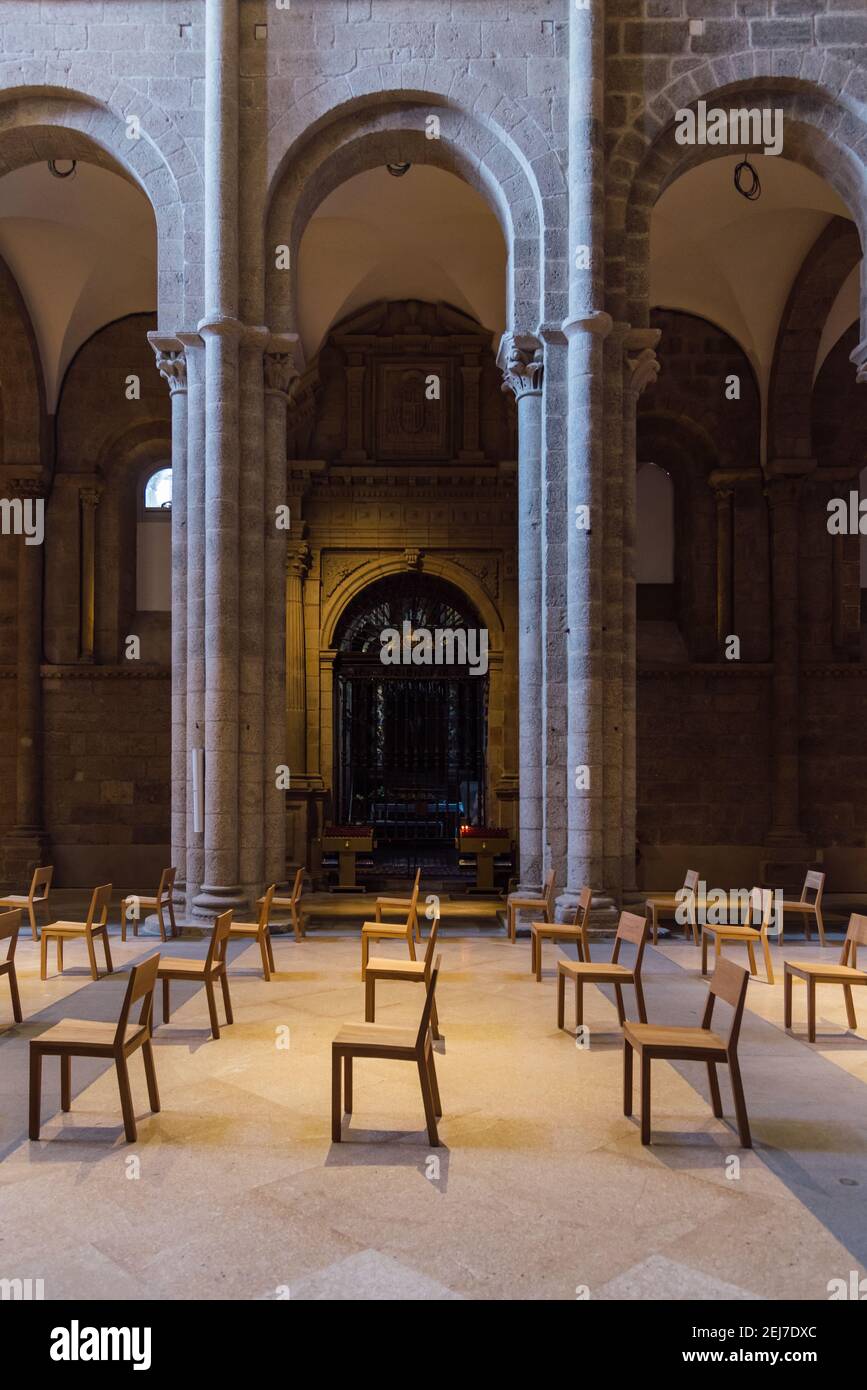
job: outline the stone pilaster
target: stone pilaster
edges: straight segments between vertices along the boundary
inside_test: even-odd
[[[102,487],[94,481],[79,488],[80,520],[80,606],[79,661],[92,664],[95,658],[96,588],[96,512],[102,493]]]
[[[716,512],[716,641],[719,658],[724,655],[727,638],[733,633],[733,505],[734,489],[730,480],[721,471],[710,474],[708,481],[714,493]]]
[[[534,335],[505,334],[501,340],[497,361],[504,377],[503,390],[512,392],[516,398],[518,418],[518,686],[519,804],[518,827],[519,871],[522,886],[539,886],[543,877],[543,820],[542,787],[544,733],[542,722],[542,556],[541,547],[543,346]]]
[[[48,843],[43,821],[42,783],[43,779],[43,746],[41,678],[43,607],[43,571],[44,545],[27,545],[25,534],[18,537],[17,589],[16,750],[16,821],[13,831],[5,838],[3,859],[6,871],[18,885],[18,891],[26,891],[33,869],[43,862]],[[28,477],[11,480],[12,495],[33,503],[45,502],[46,490],[42,480]]]
[[[286,736],[288,763],[293,777],[305,778],[307,770],[306,746],[307,736],[306,665],[306,645],[304,611],[304,584],[310,568],[312,557],[309,545],[304,541],[289,551],[286,569],[285,612],[286,636]]]

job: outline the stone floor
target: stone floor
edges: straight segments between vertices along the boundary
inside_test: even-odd
[[[153,941],[111,939],[117,975],[91,982],[81,946],[67,946],[67,973],[39,982],[37,947],[22,930],[18,959],[25,1024],[13,1027],[5,981],[0,982],[0,1278],[43,1278],[46,1298],[553,1299],[827,1298],[827,1281],[867,1270],[867,991],[857,1035],[847,1031],[841,990],[820,991],[818,1047],[804,1040],[804,994],[796,995],[795,1037],[782,1030],[782,969],[776,985],[751,983],[740,1054],[756,1148],[743,1154],[730,1128],[710,1115],[703,1067],[655,1064],[654,1144],[642,1149],[635,1120],[621,1115],[621,1049],[612,997],[592,987],[587,991],[588,1050],[555,1027],[553,968],[558,951],[547,947],[544,983],[529,975],[529,945],[486,936],[444,940],[438,1069],[444,1109],[439,1150],[429,1148],[414,1068],[396,1063],[356,1063],[355,1114],[340,1146],[330,1142],[330,1040],[340,1023],[364,1017],[358,935],[322,934],[302,942],[276,938],[277,977],[264,983],[255,946],[231,946],[231,981],[236,1023],[212,1042],[202,992],[174,985],[172,1023],[157,1028],[155,1050],[163,1110],[150,1117],[140,1057],[131,1066],[139,1142],[124,1144],[113,1070],[85,1060],[73,1064],[73,1112],[61,1114],[56,1063],[45,1063],[42,1141],[27,1141],[27,1041],[62,1016],[113,1018],[125,988],[124,968],[154,950]],[[650,1019],[697,1023],[707,995],[693,947],[679,940],[647,951],[645,981]],[[381,985],[379,1019],[409,1025],[418,1017],[419,991]],[[182,940],[163,947],[170,954],[205,954],[205,941]],[[819,953],[793,939],[783,949],[792,959]],[[730,1113],[730,1091],[723,1075],[723,1104]]]

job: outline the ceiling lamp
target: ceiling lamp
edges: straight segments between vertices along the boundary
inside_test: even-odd
[[[58,169],[58,161],[53,159],[48,161],[48,169],[52,176],[59,179],[66,179],[74,176],[76,171],[77,162],[74,158],[67,161],[60,161],[68,163],[70,167],[65,170]]]
[[[403,163],[388,163],[386,167],[389,173],[396,178],[401,178],[408,172],[411,167],[411,162]]]

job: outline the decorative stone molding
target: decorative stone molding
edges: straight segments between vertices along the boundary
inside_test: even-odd
[[[626,333],[624,339],[625,360],[628,373],[628,389],[638,398],[648,386],[654,384],[662,367],[655,351],[661,336],[661,329],[629,329]]]
[[[503,333],[495,362],[503,374],[502,392],[511,391],[517,400],[529,393],[541,393],[544,370],[544,348],[539,339],[530,334]]]
[[[9,486],[13,495],[28,499],[44,499],[48,494],[49,489],[46,481],[40,477],[20,476],[9,478]]]
[[[172,335],[163,335],[156,332],[149,332],[147,336],[156,358],[156,367],[161,376],[167,381],[171,395],[187,391],[187,368],[184,343],[179,338]]]
[[[610,314],[603,310],[592,310],[588,315],[565,320],[562,325],[562,331],[567,340],[582,333],[587,333],[604,338],[608,336],[614,325],[614,321]]]
[[[310,545],[305,541],[296,548],[288,552],[286,560],[287,571],[303,582],[312,566],[313,554]]]
[[[500,565],[498,556],[485,554],[477,555],[469,555],[458,553],[452,557],[455,563],[474,577],[493,600],[497,601],[500,596]]]
[[[408,547],[404,549],[405,562],[408,569],[422,570],[424,552],[423,550]]]
[[[374,558],[373,552],[355,553],[332,553],[322,555],[321,565],[323,594],[326,599],[330,598],[350,576]]]
[[[152,665],[142,666],[137,670],[130,669],[129,664],[123,666],[101,665],[81,666],[83,665],[42,665],[39,670],[43,679],[62,680],[66,679],[81,680],[123,680],[127,681],[146,680],[171,680],[171,667]]]

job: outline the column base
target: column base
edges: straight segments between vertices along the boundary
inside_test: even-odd
[[[199,892],[193,900],[190,916],[193,922],[209,922],[229,909],[237,913],[247,910],[249,901],[242,888],[238,885],[225,886],[203,884]]]
[[[0,882],[10,885],[8,891],[23,893],[28,891],[33,872],[38,867],[48,862],[50,842],[47,832],[34,827],[16,827],[5,835],[0,846]]]
[[[609,934],[615,930],[620,916],[614,897],[606,894],[594,894],[592,898],[588,926],[594,934]],[[568,887],[556,898],[555,920],[559,922],[573,922],[579,899],[579,890]]]

